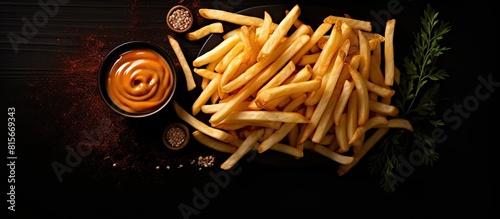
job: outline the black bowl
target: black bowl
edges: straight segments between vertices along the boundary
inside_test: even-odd
[[[174,63],[164,49],[154,44],[143,41],[131,41],[122,44],[116,47],[108,53],[101,64],[98,76],[98,87],[102,98],[107,105],[115,112],[127,117],[135,118],[146,117],[154,114],[160,111],[171,102],[175,92],[177,80]],[[115,103],[113,101],[110,97],[107,90],[107,84],[109,73],[116,61],[125,53],[138,49],[146,49],[158,53],[166,62],[169,68],[171,75],[171,87],[168,95],[164,101],[155,108],[138,112],[131,112],[123,109]]]

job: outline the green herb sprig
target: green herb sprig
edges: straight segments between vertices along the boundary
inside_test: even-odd
[[[428,4],[421,18],[421,22],[422,28],[418,34],[414,34],[415,44],[412,48],[412,56],[403,58],[403,66],[405,71],[401,71],[400,83],[395,85],[396,95],[393,99],[394,105],[399,108],[401,114],[397,117],[408,119],[414,128],[414,132],[410,132],[404,129],[390,129],[382,141],[380,147],[374,148],[374,153],[368,159],[368,167],[371,174],[377,174],[381,176],[380,183],[381,188],[387,192],[394,192],[398,184],[404,181],[397,171],[401,164],[402,158],[408,159],[411,152],[415,150],[419,150],[423,151],[424,164],[431,166],[439,157],[437,153],[433,148],[435,142],[431,135],[431,129],[444,125],[443,121],[436,116],[436,108],[439,97],[439,82],[449,77],[446,71],[437,66],[437,58],[450,48],[441,46],[440,42],[445,34],[451,30],[449,23],[437,20],[439,13],[432,9]],[[418,147],[417,141],[425,145],[425,147]]]

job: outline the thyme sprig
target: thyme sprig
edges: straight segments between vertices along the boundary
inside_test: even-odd
[[[404,181],[398,174],[397,169],[401,166],[402,158],[408,158],[410,153],[417,149],[423,151],[424,164],[431,166],[439,157],[436,151],[432,149],[435,142],[430,133],[432,129],[444,125],[443,121],[436,116],[436,109],[439,98],[439,82],[449,77],[448,73],[437,65],[438,57],[451,48],[441,46],[440,43],[444,35],[451,30],[449,23],[438,20],[439,13],[432,9],[428,4],[421,18],[421,23],[422,27],[419,33],[414,35],[414,47],[412,47],[412,56],[403,58],[403,63],[404,71],[401,71],[401,79],[399,84],[395,85],[397,95],[393,99],[394,105],[399,108],[400,113],[399,117],[408,119],[414,128],[413,133],[403,129],[391,129],[374,153],[368,159],[368,165],[370,172],[381,176],[380,185],[383,190],[389,192],[395,191],[398,184]],[[416,141],[425,145],[425,147],[417,147]]]

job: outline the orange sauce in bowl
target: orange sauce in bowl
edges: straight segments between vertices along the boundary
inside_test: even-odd
[[[172,91],[173,83],[173,78],[171,69],[166,60],[160,55],[152,50],[144,49],[136,49],[123,53],[113,65],[109,73],[106,86],[110,98],[115,105],[127,112],[136,113],[148,112],[157,109],[165,102]]]

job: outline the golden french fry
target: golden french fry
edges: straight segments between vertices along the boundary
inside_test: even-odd
[[[239,54],[243,51],[244,47],[243,43],[244,42],[240,41],[226,54],[223,57],[217,64],[215,67],[215,71],[219,73],[223,73],[226,69],[231,61]]]
[[[297,64],[297,66],[301,66],[312,65],[317,61],[320,55],[320,52],[319,52],[311,54],[303,55]]]
[[[377,95],[385,98],[389,98],[393,96],[395,94],[395,90],[393,90],[389,88],[381,86],[372,82],[368,80],[365,80],[366,83],[368,91],[372,92]]]
[[[384,37],[385,38],[384,45],[384,56],[385,66],[384,64],[385,70],[385,85],[390,86],[392,86],[394,82],[394,66],[395,68],[394,59],[394,37],[395,25],[396,21],[395,19],[391,19],[386,22],[385,32]]]
[[[263,48],[262,47],[268,39],[270,35],[272,32],[272,26],[273,22],[272,18],[268,12],[264,10],[264,14],[263,23],[260,29],[260,31],[257,40],[257,44],[259,48]]]
[[[201,16],[207,19],[217,20],[232,23],[243,26],[261,26],[263,22],[262,18],[246,15],[226,11],[217,9],[204,8],[200,8],[198,11]]]
[[[340,176],[344,175],[358,163],[361,158],[365,156],[368,151],[384,136],[388,132],[389,128],[378,128],[363,144],[359,150],[355,153],[353,155],[354,160],[350,163],[341,165],[337,168],[337,172],[339,176]]]
[[[357,92],[358,98],[358,105],[359,103],[358,110],[358,124],[359,126],[363,126],[365,124],[369,117],[369,110],[370,112],[369,105],[369,96],[366,81],[363,77],[359,72],[352,68],[351,68],[349,64],[345,64],[349,70],[349,74],[350,73],[353,80],[354,81]]]
[[[320,144],[314,144],[314,145],[312,150],[322,155],[343,165],[347,165],[353,162],[354,158],[352,156],[348,156],[340,154]]]
[[[222,37],[223,41],[224,40],[232,36],[237,35],[238,35],[241,30],[240,28],[235,28],[237,29],[234,29],[225,33]]]
[[[222,88],[233,78],[238,70],[238,69],[244,61],[243,60],[244,53],[240,53],[235,57],[233,58],[225,70],[222,74],[221,80],[219,86],[219,93],[227,93]]]
[[[194,31],[190,32],[186,34],[186,38],[191,41],[195,41],[201,39],[206,36],[213,33],[222,33],[225,31],[221,22],[215,22],[204,26]]]
[[[228,133],[218,129],[211,127],[207,125],[190,114],[186,111],[175,101],[173,103],[176,114],[183,120],[189,124],[197,130],[198,130],[203,133],[216,139],[226,143],[230,143],[236,140],[238,136],[234,136],[229,134]]]
[[[242,26],[240,31],[239,34],[240,38],[243,43],[244,47],[243,51],[244,53],[243,63],[248,63],[249,65],[253,65],[256,61],[259,50],[258,46],[257,46],[255,38],[256,33],[256,26],[246,27],[248,26]]]
[[[339,123],[338,125],[335,125],[335,133],[337,141],[339,145],[339,147],[338,152],[341,153],[347,152],[352,144],[347,138],[347,114],[343,112],[340,118]]]
[[[375,126],[384,124],[388,123],[388,121],[386,117],[377,115],[369,118],[365,125],[361,126],[358,127],[351,138],[350,137],[349,142],[350,146],[352,144],[360,138],[364,133],[370,129],[374,128]]]
[[[343,87],[343,89],[335,105],[335,107],[333,113],[333,118],[335,125],[339,125],[341,115],[343,114],[346,106],[350,97],[355,86],[354,83],[348,80],[345,80]]]
[[[169,35],[168,34],[168,39],[171,46],[180,64],[184,74],[186,80],[187,90],[189,91],[193,90],[196,86],[191,69],[191,68],[186,60],[186,59],[182,50],[178,42],[173,36]]]
[[[221,122],[238,122],[243,121],[241,122],[250,121],[275,121],[293,123],[307,123],[310,121],[302,115],[296,112],[271,111],[233,111]]]
[[[278,129],[261,143],[258,148],[258,153],[262,153],[266,151],[276,144],[283,140],[292,129],[296,126],[297,126],[297,123],[293,122],[284,122],[279,129]]]
[[[413,127],[410,121],[406,119],[400,118],[391,118],[393,119],[388,119],[388,122],[385,124],[380,124],[375,126],[375,128],[402,128],[412,132],[414,131]]]
[[[216,92],[219,85],[221,79],[221,75],[219,73],[215,78],[211,80],[207,86],[196,99],[192,105],[192,115],[196,115],[201,111],[201,107],[206,104],[212,95],[212,94]]]
[[[317,90],[321,84],[321,80],[312,80],[308,81],[287,84],[275,87],[269,88],[260,92],[257,96],[255,100],[257,106],[262,107],[267,103],[278,98],[283,97],[289,96],[293,94],[311,92]]]
[[[207,70],[206,68],[194,68],[193,71],[200,76],[207,79],[211,80],[217,76],[219,74],[215,72]]]
[[[319,25],[311,36],[310,40],[293,56],[291,60],[295,63],[298,63],[301,58],[311,49],[315,46],[320,39],[329,31],[333,24],[323,23]]]
[[[313,76],[318,77],[322,77],[322,83],[320,88],[309,95],[305,102],[306,105],[311,105],[318,104],[318,103],[321,99],[326,89],[326,87],[335,87],[336,84],[339,76],[341,73],[345,59],[346,54],[342,51],[339,51],[327,70],[327,75],[319,76],[315,75],[314,68],[313,69]]]
[[[246,154],[250,151],[252,147],[263,134],[264,133],[264,129],[260,129],[258,130],[252,131],[251,133],[242,143],[232,155],[228,158],[221,164],[221,168],[225,170],[229,170],[230,169]]]
[[[351,95],[348,101],[347,108],[346,127],[347,139],[351,139],[358,126],[358,120],[357,118],[358,114],[358,110],[357,106],[358,106],[356,90],[352,91]]]
[[[206,104],[201,107],[201,111],[205,113],[206,114],[212,114],[224,107],[225,103],[223,103],[219,101],[218,103],[210,104]],[[248,104],[250,103],[249,101],[245,101],[241,104],[234,108],[236,112],[237,111],[240,111],[249,110]]]
[[[326,17],[323,22],[333,24],[335,24],[337,21],[338,20],[342,21],[342,23],[347,23],[351,27],[354,29],[357,29],[365,31],[370,32],[372,31],[372,27],[370,22],[351,18],[337,16],[331,15],[327,17]]]
[[[359,71],[363,77],[363,78],[368,79],[371,66],[370,67],[371,55],[371,51],[370,47],[369,42],[364,32],[360,30],[358,30],[359,42],[359,51],[360,49],[361,58],[359,67]]]
[[[268,58],[270,55],[278,45],[283,37],[285,36],[294,23],[298,18],[301,12],[301,10],[298,4],[296,4],[279,24],[262,47],[257,57],[257,61],[262,61]]]
[[[286,105],[287,106],[283,108],[284,113],[285,112],[293,112],[302,105],[307,96],[306,94],[303,94],[298,97],[294,99]]]
[[[225,153],[232,153],[236,152],[237,148],[229,144],[215,139],[205,134],[198,130],[196,130],[192,133],[196,140],[202,144],[217,151]]]
[[[278,129],[281,125],[281,122],[273,121],[250,121],[244,122],[238,121],[240,122],[236,122],[220,123],[219,124],[212,126],[219,129],[230,131],[228,130],[240,130],[246,127],[253,127],[266,128],[274,130]]]
[[[381,70],[379,62],[377,60],[377,56],[376,58],[373,54],[370,62],[369,81],[378,85],[381,86],[387,87],[384,81],[385,81],[383,73]]]
[[[200,67],[209,63],[217,60],[221,58],[229,51],[239,42],[240,42],[240,38],[239,35],[234,35],[224,40],[219,44],[218,45],[202,55],[197,57],[193,62],[193,66],[196,67]]]
[[[340,40],[342,36],[341,28],[341,24],[340,20],[335,23],[335,24],[332,29],[330,36],[327,41],[319,56],[317,61],[314,65],[313,67],[313,71],[315,76],[323,76],[326,72],[331,61],[334,60],[335,55],[341,42],[340,41]]]
[[[269,82],[268,82],[263,86],[262,86],[257,94],[266,89],[279,86],[288,78],[289,78],[292,73],[296,70],[296,68],[295,64],[291,61],[290,61],[272,78],[271,78]]]
[[[370,110],[379,114],[385,115],[388,116],[397,116],[399,113],[399,109],[396,107],[392,105],[388,104],[373,100],[369,100],[369,108]]]

